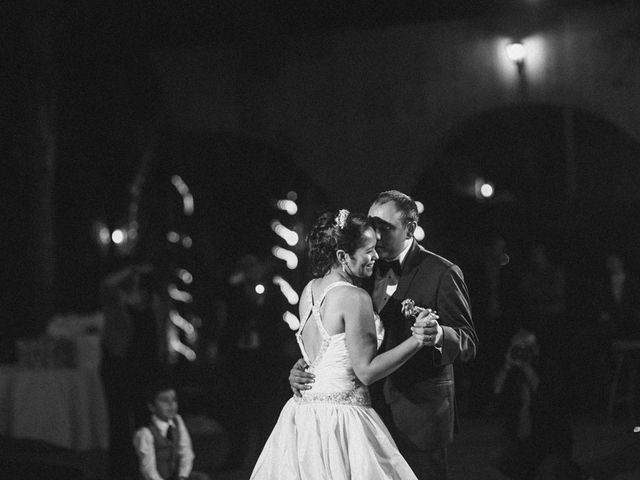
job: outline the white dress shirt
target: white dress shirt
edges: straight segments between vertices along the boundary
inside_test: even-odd
[[[178,415],[170,422],[163,421],[153,414],[151,420],[159,430],[165,438],[170,424],[179,430],[179,443],[177,452],[179,457],[178,474],[180,478],[188,478],[191,472],[193,464],[194,456],[191,439],[184,423],[180,415]],[[145,480],[165,480],[159,474],[156,465],[156,460],[153,434],[148,427],[141,427],[134,435],[133,442],[140,461],[139,468],[142,475]]]
[[[379,270],[376,270],[374,288],[372,296],[373,301],[376,312],[380,312],[397,288],[399,279],[393,269],[389,269],[387,273],[383,276],[381,275]],[[397,257],[388,260],[392,261],[398,260],[403,267],[404,260],[413,242],[407,242],[407,245]]]

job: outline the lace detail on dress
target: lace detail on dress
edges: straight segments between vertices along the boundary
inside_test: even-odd
[[[359,387],[352,390],[346,391],[326,393],[312,393],[306,390],[301,398],[296,396],[293,397],[296,402],[300,404],[325,404],[348,405],[366,407],[371,407],[371,400],[369,392],[367,388]]]

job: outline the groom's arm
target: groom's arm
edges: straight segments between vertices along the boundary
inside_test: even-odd
[[[478,337],[472,320],[469,294],[461,271],[457,266],[453,265],[443,272],[437,294],[437,308],[443,332],[442,346],[440,362],[441,365],[452,363],[458,356],[463,362],[475,358],[478,344]]]
[[[295,396],[301,396],[300,391],[311,389],[315,376],[311,373],[305,370],[308,366],[304,359],[300,358],[291,369],[289,377],[289,382],[292,390]]]

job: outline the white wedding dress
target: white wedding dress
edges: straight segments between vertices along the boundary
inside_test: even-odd
[[[336,282],[329,285],[315,304],[311,297],[311,288],[307,289],[309,293],[309,310],[303,318],[296,336],[303,356],[315,378],[312,388],[301,392],[301,397],[294,396],[285,404],[277,422],[258,459],[251,476],[251,480],[375,480],[381,479],[418,480],[399,452],[388,430],[372,407],[368,390],[357,378],[351,365],[347,349],[345,332],[331,335],[325,330],[320,314],[320,307],[328,291],[339,285],[352,285],[346,282]],[[301,335],[308,321],[315,321],[323,342],[314,360],[308,357]],[[379,346],[381,340],[379,320],[376,315]]]

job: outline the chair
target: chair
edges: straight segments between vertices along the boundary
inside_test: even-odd
[[[633,397],[636,390],[636,379],[638,367],[638,363],[640,359],[640,340],[619,339],[612,342],[612,349],[615,364],[613,377],[610,386],[607,413],[607,418],[611,421],[615,406],[619,404],[625,404],[630,414],[639,413],[635,412],[634,401],[639,400]],[[626,373],[626,380],[625,385],[621,385],[623,373]]]

